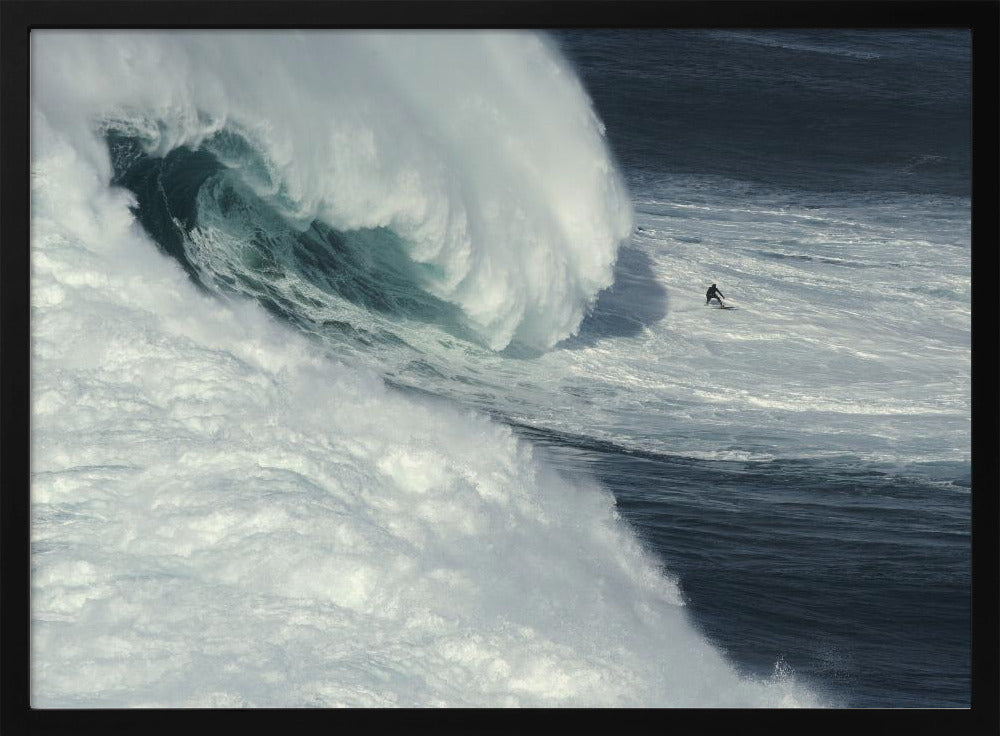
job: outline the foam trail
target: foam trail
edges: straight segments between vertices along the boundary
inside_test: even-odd
[[[93,102],[82,92],[55,106],[52,87],[68,59],[77,59],[77,85],[100,88],[115,70],[87,65],[82,38],[62,47],[39,42],[33,33],[36,104],[32,108],[32,705],[36,707],[198,706],[500,706],[537,705],[766,706],[814,704],[815,697],[780,672],[767,682],[741,678],[690,624],[674,583],[664,576],[616,514],[608,492],[560,479],[506,428],[473,414],[389,392],[375,376],[332,363],[308,340],[271,320],[253,304],[221,302],[197,291],[176,263],[158,252],[131,215],[129,193],[108,187],[110,166],[88,118],[71,110]],[[100,60],[130,65],[127,44],[108,44]],[[138,101],[170,105],[177,99],[161,88]],[[189,41],[149,44],[158,60]]]
[[[554,47],[539,35],[510,33],[129,33],[51,32],[32,47],[45,64],[34,71],[37,107],[54,123],[67,116],[102,121],[145,139],[148,149],[161,155],[181,145],[196,146],[221,131],[238,135],[256,151],[256,165],[248,168],[245,155],[234,151],[226,164],[244,168],[245,179],[290,221],[303,228],[318,218],[341,230],[387,226],[403,238],[429,292],[460,307],[473,330],[494,350],[513,341],[545,349],[575,331],[597,292],[610,284],[617,245],[631,230],[631,206],[585,91]],[[105,173],[107,164],[99,143],[87,134],[77,145]]]

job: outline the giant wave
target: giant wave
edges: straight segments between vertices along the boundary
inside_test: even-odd
[[[610,494],[592,484],[564,480],[507,428],[467,411],[392,391],[373,373],[333,360],[318,346],[248,301],[219,299],[198,289],[176,261],[162,255],[136,218],[137,195],[115,185],[108,134],[141,142],[146,161],[215,144],[206,172],[240,168],[238,182],[301,234],[318,220],[340,233],[391,230],[429,295],[457,307],[469,329],[494,349],[513,341],[543,347],[572,332],[598,289],[609,283],[617,242],[630,227],[625,195],[579,83],[545,42],[531,35],[273,34],[77,34],[35,31],[32,35],[32,704],[36,707],[152,706],[525,705],[777,706],[815,704],[816,698],[779,669],[768,682],[742,677],[689,621],[679,590],[618,517]],[[226,159],[218,144],[226,130],[253,147],[253,157]],[[196,276],[212,266],[196,254],[187,262]]]

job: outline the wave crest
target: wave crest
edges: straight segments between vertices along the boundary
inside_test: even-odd
[[[116,34],[116,43],[107,45],[97,34],[62,33],[38,79],[36,105],[56,125],[68,109],[97,125],[101,120],[144,140],[147,152],[162,155],[181,146],[197,147],[211,136],[214,154],[294,226],[304,231],[317,219],[340,231],[391,228],[420,270],[425,291],[460,308],[468,327],[494,350],[514,342],[543,350],[575,332],[598,291],[610,285],[618,245],[631,231],[632,215],[626,191],[586,92],[554,46],[541,36],[517,33],[454,34],[347,32],[274,33],[261,45],[258,33]]]

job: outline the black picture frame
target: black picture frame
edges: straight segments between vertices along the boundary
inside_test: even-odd
[[[2,115],[0,165],[2,199],[0,243],[0,379],[2,383],[2,454],[0,460],[0,554],[2,590],[0,597],[0,715],[3,734],[221,732],[224,728],[309,731],[324,728],[388,727],[410,730],[505,731],[526,728],[700,733],[727,730],[739,733],[888,733],[907,730],[954,734],[1000,733],[998,615],[998,423],[997,300],[992,287],[997,280],[998,214],[998,31],[1000,27],[1000,4],[994,0],[905,1],[713,0],[646,1],[642,0],[415,0],[273,1],[269,0],[37,1],[5,0],[0,6]],[[557,27],[684,28],[856,28],[947,27],[971,29],[973,36],[973,362],[972,705],[970,709],[718,710],[373,710],[327,711],[279,710],[32,710],[29,705],[29,302],[29,115],[29,32],[36,28],[553,28]]]

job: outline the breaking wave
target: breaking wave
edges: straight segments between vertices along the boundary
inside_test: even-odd
[[[610,283],[617,244],[631,226],[626,196],[582,87],[545,40],[521,34],[86,34],[32,33],[32,704],[37,707],[204,706],[564,705],[739,706],[811,705],[817,699],[780,668],[767,680],[743,677],[689,620],[680,591],[618,516],[612,495],[589,481],[569,482],[507,427],[440,401],[393,392],[375,373],[343,363],[248,300],[219,299],[214,289],[251,293],[274,312],[292,297],[321,311],[331,294],[369,314],[381,311],[446,322],[496,349],[512,343],[545,348],[574,331],[598,289]]]
[[[114,34],[114,44],[86,35],[60,35],[58,53],[35,75],[37,111],[53,122],[69,112],[96,122],[116,139],[130,141],[146,156],[162,159],[174,153],[174,164],[205,165],[205,155],[226,172],[216,203],[228,196],[262,203],[288,227],[302,234],[317,225],[336,232],[357,259],[388,257],[422,292],[458,308],[463,326],[494,350],[514,342],[543,350],[575,332],[598,291],[610,285],[617,246],[631,231],[631,207],[588,97],[566,63],[543,37],[521,34],[381,34],[350,32],[322,37],[309,32],[262,38],[260,34]],[[92,136],[80,143],[107,174],[107,157]],[[200,172],[188,170],[182,185],[196,191]],[[206,222],[201,229],[204,238],[219,233],[218,223]],[[202,157],[177,157],[180,149],[200,150]]]

